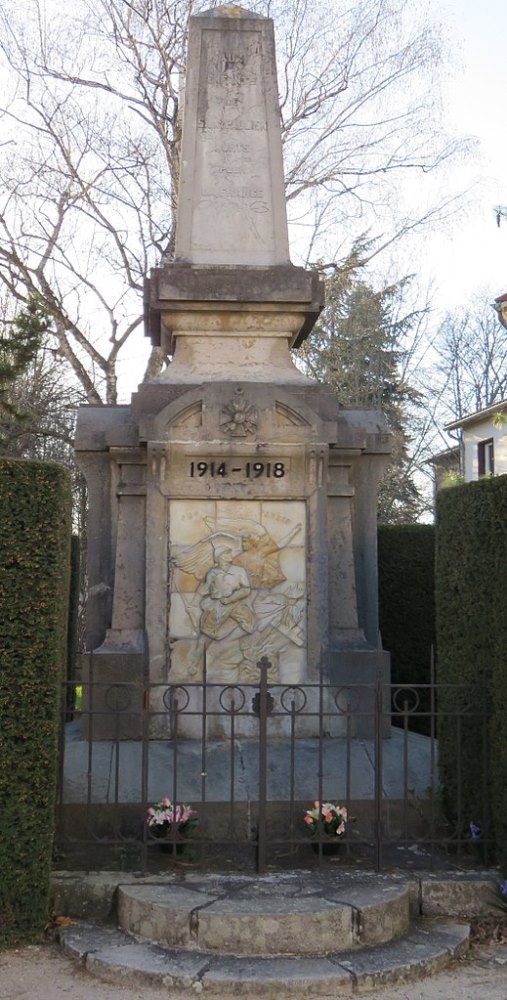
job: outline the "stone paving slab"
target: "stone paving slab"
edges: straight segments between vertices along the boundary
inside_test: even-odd
[[[0,993],[4,992],[4,1000],[20,999],[20,990],[24,1000],[140,1000],[197,1000],[198,986],[177,992],[158,986],[138,985],[127,982],[115,983],[102,981],[88,973],[83,965],[71,960],[54,944],[46,942],[42,945],[9,949],[1,954]],[[496,942],[476,947],[463,958],[451,962],[449,966],[429,977],[407,984],[402,983],[382,986],[367,995],[367,1000],[451,1000],[486,1000],[506,1000],[507,946]],[[313,1000],[313,991],[309,987],[304,1000]],[[284,990],[280,989],[277,1000],[285,1000]],[[231,993],[224,992],[223,1000],[232,1000]],[[331,993],[331,1000],[340,995]]]
[[[66,871],[52,873],[51,880],[51,913],[77,918],[86,921],[105,921],[113,917],[115,904],[115,896],[120,880],[122,884],[131,883],[136,884],[140,878],[134,874],[104,871],[91,873]]]
[[[85,923],[80,923],[59,929],[59,936],[60,943],[65,953],[83,962],[88,954],[107,948],[119,948],[132,944],[132,938],[124,931],[111,926],[97,925]]]
[[[212,898],[178,886],[160,888],[149,886],[127,886],[119,890],[118,907],[118,921],[125,930],[157,943],[190,947],[221,952],[248,954],[267,954],[322,953],[336,946],[337,941],[342,941],[344,947],[351,947],[354,942],[354,912],[350,906],[311,896],[292,899],[286,895],[279,898],[274,888],[271,898]]]
[[[297,888],[300,896],[322,894],[329,900],[344,902],[342,886],[347,885],[347,902],[365,911],[372,897],[371,889],[374,885],[377,892],[389,894],[392,887],[401,884],[408,885],[412,915],[460,917],[469,918],[486,914],[495,915],[494,888],[501,880],[498,870],[437,872],[397,871],[376,874],[362,870],[347,869],[346,871],[310,871],[306,870],[274,872],[260,878],[252,874],[222,875],[216,873],[208,876],[208,885],[211,892],[221,896],[233,878],[238,896],[271,896],[275,884],[279,895],[293,896]],[[118,887],[152,885],[161,886],[178,884],[201,891],[203,876],[200,872],[190,871],[183,873],[173,871],[160,875],[142,876],[138,873],[104,872],[67,872],[53,872],[51,880],[51,906],[53,914],[88,921],[112,919]]]
[[[348,970],[335,964],[327,958],[244,958],[239,965],[238,960],[231,956],[217,959],[203,975],[201,980],[205,996],[229,997],[234,996],[257,997],[290,1000],[294,998],[348,996],[352,995],[354,987],[353,977]]]
[[[367,950],[323,956],[318,958],[290,957],[215,956],[186,950],[165,949],[155,945],[135,942],[129,935],[118,931],[105,935],[104,930],[84,925],[60,929],[60,938],[67,953],[81,960],[89,972],[109,982],[159,986],[168,989],[189,989],[221,998],[228,995],[257,997],[269,1000],[283,996],[285,1000],[301,1000],[309,996],[348,996],[369,991],[381,985],[407,981],[433,972],[447,964],[452,957],[463,953],[468,945],[468,928],[463,925],[431,921],[428,926],[413,929],[405,938]]]
[[[339,962],[348,969],[353,977],[356,992],[366,992],[384,985],[405,981],[433,973],[447,965],[452,957],[458,957],[467,950],[469,942],[469,926],[462,924],[452,924],[440,925],[431,922],[428,926],[415,927],[403,938],[379,947],[354,952],[347,956],[339,955]]]
[[[111,982],[121,982],[136,983],[140,986],[150,985],[169,986],[176,989],[187,989],[194,983],[199,981],[210,962],[199,953],[170,951],[153,944],[131,942],[121,947],[98,950],[87,955],[85,966],[90,973]]]
[[[497,879],[493,879],[491,875],[487,878],[487,873],[470,873],[468,878],[464,879],[457,873],[450,877],[443,878],[436,875],[421,880],[421,912],[423,916],[440,916],[451,915],[459,917],[482,916],[494,912],[496,901],[495,885],[500,881],[500,873],[497,873]]]
[[[141,741],[126,741],[116,745],[108,740],[92,743],[93,758],[90,778],[89,743],[81,738],[79,721],[66,725],[63,785],[63,803],[85,803],[89,793],[91,803],[138,803],[142,801],[141,781],[143,746]],[[372,800],[375,796],[375,740],[355,739],[348,745],[345,739],[326,738],[322,744],[323,796],[342,800],[347,793],[346,778],[349,762],[353,801]],[[382,773],[383,795],[386,800],[403,800],[405,792],[403,770],[399,765],[406,749],[408,794],[425,799],[427,789],[432,783],[432,755],[430,738],[408,732],[405,745],[403,732],[393,726],[390,738],[382,742]],[[259,746],[255,740],[240,739],[235,742],[232,755],[235,802],[255,801],[258,797]],[[230,802],[231,748],[227,742],[209,741],[206,753],[206,802]],[[200,741],[188,739],[178,744],[178,799],[198,803],[202,793],[202,747]],[[316,776],[319,770],[320,749],[318,739],[297,739],[295,751],[295,799],[312,802],[315,798]],[[156,801],[166,795],[173,782],[174,746],[168,741],[150,741],[147,800]],[[290,742],[274,741],[268,747],[268,801],[286,801],[290,784]]]
[[[365,879],[363,884],[339,875],[313,879],[303,875],[292,875],[279,883],[271,876],[248,880],[232,876],[217,878],[212,876],[193,879],[190,887],[184,883],[159,885],[125,885],[118,888],[118,919],[120,926],[129,932],[163,945],[197,948],[214,951],[255,955],[281,954],[318,955],[334,950],[380,943],[402,934],[408,929],[410,917],[410,903],[408,883],[400,881]]]

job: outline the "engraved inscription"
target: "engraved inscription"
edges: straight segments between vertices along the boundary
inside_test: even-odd
[[[268,133],[268,109],[263,70],[264,56],[260,31],[228,30],[226,39],[218,31],[204,30],[202,36],[202,52],[197,105],[197,138],[194,156],[193,210],[191,220],[191,244],[202,263],[214,257],[225,263],[247,261],[262,264],[271,262],[278,239],[272,198],[270,137]]]
[[[201,478],[206,477],[215,478],[233,478],[246,479],[271,478],[280,479],[286,476],[286,463],[281,461],[273,461],[243,460],[236,457],[233,462],[222,461],[218,459],[212,460],[192,460],[189,464],[189,477],[194,478]]]
[[[260,51],[258,37],[248,44],[245,44],[243,37],[240,33],[228,32],[226,45],[222,48],[222,38],[217,39],[218,45],[209,45],[209,51],[207,73],[207,83],[212,86],[224,86],[234,88],[238,88],[247,84],[255,84],[259,77],[260,67]]]
[[[211,124],[205,119],[200,119],[198,126],[201,130],[212,131],[237,130],[238,131],[266,131],[266,126],[265,122],[236,118],[223,118],[215,119],[215,124]]]
[[[195,246],[205,250],[213,247],[217,216],[227,218],[227,225],[221,232],[221,245],[224,252],[233,252],[239,246],[259,252],[272,238],[268,182],[262,167],[267,161],[267,128],[261,67],[260,40],[257,33],[248,42],[242,32],[228,32],[226,43],[217,32],[206,32],[207,67],[198,115],[198,130],[202,145],[202,184],[193,219],[193,241]]]

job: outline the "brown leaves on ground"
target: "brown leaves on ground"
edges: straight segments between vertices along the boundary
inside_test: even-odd
[[[50,919],[44,928],[44,936],[46,940],[53,941],[57,939],[58,932],[59,928],[71,926],[74,922],[69,916],[52,915]]]
[[[476,917],[471,922],[471,945],[496,944],[507,944],[507,913],[499,915]]]

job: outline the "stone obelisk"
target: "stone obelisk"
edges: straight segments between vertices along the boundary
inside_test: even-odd
[[[222,7],[193,20],[189,39],[177,228],[176,258],[193,264],[270,267],[290,263],[286,216],[277,83],[272,24],[238,7]]]
[[[340,410],[332,391],[306,377],[293,363],[289,351],[306,337],[323,305],[323,287],[316,273],[292,266],[289,257],[272,21],[235,6],[224,6],[190,19],[175,257],[153,270],[146,282],[147,333],[172,361],[161,375],[140,387],[129,407],[89,408],[80,414],[76,445],[90,485],[89,642],[94,654],[84,658],[84,666],[115,689],[125,678],[151,681],[151,705],[158,711],[156,735],[164,735],[167,684],[256,684],[261,656],[270,659],[272,683],[310,688],[323,670],[331,681],[368,683],[381,673],[387,677],[388,659],[379,647],[376,564],[376,485],[388,459],[390,442],[382,414]],[[95,738],[106,738],[118,723],[104,703]],[[122,737],[137,737],[134,708],[122,716]],[[370,695],[365,687],[354,730],[363,735],[369,727],[361,713]],[[209,737],[225,735],[219,710],[210,720]],[[298,735],[317,735],[318,719],[308,718]],[[179,732],[197,736],[200,724],[197,714]],[[241,735],[256,735],[255,719],[244,719]],[[200,694],[189,693],[197,712]]]
[[[323,290],[316,274],[290,265],[274,43],[273,22],[236,6],[216,8],[190,21],[176,237],[175,260],[153,272],[146,286],[151,336],[174,360],[161,380],[169,382],[240,378],[250,381],[309,382],[293,364],[288,351],[308,332],[323,306]]]

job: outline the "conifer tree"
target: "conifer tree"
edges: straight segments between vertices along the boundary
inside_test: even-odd
[[[384,413],[393,436],[392,462],[380,485],[378,511],[380,521],[386,523],[416,521],[424,503],[413,478],[413,469],[409,453],[408,423],[411,411],[422,403],[420,395],[405,379],[404,366],[407,340],[420,318],[420,312],[403,312],[404,292],[409,279],[376,290],[358,276],[360,265],[360,248],[356,247],[355,254],[326,283],[326,308],[300,353],[304,366],[313,377],[330,385],[336,393],[339,402],[343,407],[357,409],[381,409]]]
[[[0,418],[1,424],[7,418],[23,420],[25,416],[18,409],[12,398],[12,389],[18,379],[23,375],[35,358],[42,345],[43,338],[50,326],[50,318],[37,297],[31,295],[25,308],[9,323],[4,323],[4,328],[0,332]],[[0,423],[0,436],[2,432]]]

